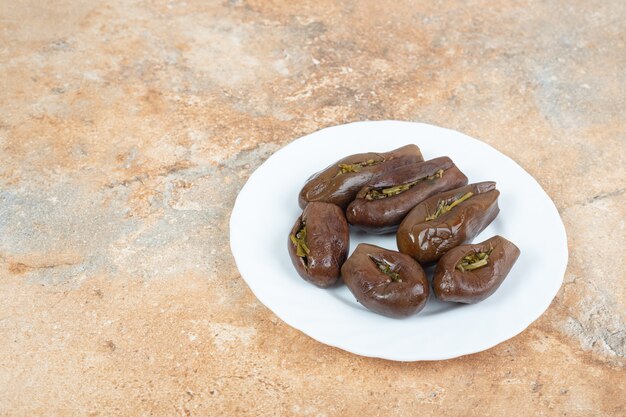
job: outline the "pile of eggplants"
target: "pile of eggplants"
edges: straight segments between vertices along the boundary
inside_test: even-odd
[[[468,244],[495,219],[499,212],[498,202],[499,192],[492,181],[468,184],[468,179],[450,158],[444,156],[425,161],[417,145],[408,145],[385,153],[364,153],[347,156],[310,177],[299,194],[299,204],[303,210],[291,229],[288,240],[288,251],[295,269],[303,279],[321,288],[334,287],[341,279],[360,303],[371,311],[390,317],[407,317],[423,310],[431,291],[439,300],[460,303],[476,303],[492,295],[502,283],[518,258],[520,251],[513,243],[500,236],[494,236],[481,243]],[[399,252],[368,244],[360,244],[348,258],[350,227],[374,234],[395,233]],[[434,275],[430,284],[422,267],[436,264]]]

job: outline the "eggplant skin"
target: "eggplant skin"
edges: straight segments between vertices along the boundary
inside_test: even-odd
[[[308,204],[302,214],[296,221],[288,238],[288,251],[292,262],[296,270],[301,277],[319,287],[325,288],[334,285],[339,278],[341,268],[347,257],[349,249],[349,227],[342,210],[337,205],[321,202],[316,202]],[[305,260],[297,255],[297,247],[291,240],[291,235],[296,235],[304,223],[306,227],[306,243],[310,251]]]
[[[410,316],[422,310],[426,304],[430,291],[428,282],[423,269],[417,262],[410,257],[399,252],[388,250],[371,244],[359,244],[355,250],[342,267],[341,274],[344,282],[359,302],[373,312],[390,317],[398,318]],[[372,258],[386,261],[400,277],[402,281],[395,281],[383,272],[379,268]]]
[[[498,289],[519,257],[520,251],[518,247],[503,237],[497,235],[481,243],[461,245],[447,252],[438,262],[433,279],[433,289],[436,296],[439,300],[461,303],[476,303],[489,297]],[[478,269],[467,271],[461,271],[455,268],[464,256],[478,252],[485,252],[491,250],[488,260],[488,264]]]
[[[410,144],[385,153],[362,153],[348,156],[334,163],[323,170],[315,174],[308,179],[299,193],[299,204],[302,209],[310,202],[319,201],[336,204],[344,210],[355,197],[358,191],[368,182],[389,171],[405,165],[423,161],[423,157],[419,148],[415,145]],[[372,160],[377,164],[364,167],[358,172],[349,172],[338,175],[340,164],[352,164]]]
[[[357,193],[355,200],[350,203],[346,211],[346,216],[349,223],[369,233],[380,234],[394,232],[410,210],[419,203],[432,195],[445,191],[463,186],[468,183],[468,179],[455,165],[449,157],[440,157],[431,160],[401,167],[382,175],[377,179],[371,182]],[[382,199],[374,200],[367,200],[366,195],[373,189],[387,188],[409,183],[420,179],[424,179],[409,189],[399,194]],[[428,179],[424,177],[435,175],[440,168],[444,170],[443,176],[439,178]]]
[[[495,188],[495,182],[482,182],[472,184],[432,196],[413,208],[399,226],[396,238],[399,251],[409,255],[423,265],[428,265],[437,261],[448,251],[457,246],[472,240],[493,221],[499,212],[497,201],[500,192]],[[435,212],[438,202],[461,196],[471,191],[473,196],[435,219],[426,221],[426,217]]]

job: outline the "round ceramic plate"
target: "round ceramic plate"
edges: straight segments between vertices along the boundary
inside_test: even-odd
[[[354,123],[323,129],[294,141],[275,153],[252,174],[238,196],[230,220],[231,248],[240,273],[258,299],[289,325],[321,342],[360,355],[402,361],[446,359],[485,350],[520,333],[545,311],[561,285],[568,258],[565,230],[554,204],[536,181],[511,159],[482,142],[455,131],[420,123],[388,121]],[[498,233],[513,242],[521,249],[521,255],[502,285],[491,297],[477,304],[467,305],[440,302],[432,295],[423,311],[406,319],[392,319],[372,313],[359,304],[344,285],[329,289],[320,289],[304,281],[295,271],[287,251],[288,233],[301,211],[298,205],[298,193],[309,176],[347,155],[364,152],[384,152],[410,143],[418,144],[426,160],[447,154],[472,182],[495,180],[501,193],[499,198],[500,214],[473,242],[480,242]],[[351,252],[361,241],[396,250],[395,235],[370,235],[351,231]]]

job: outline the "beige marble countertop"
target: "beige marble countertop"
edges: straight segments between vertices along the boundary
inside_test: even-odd
[[[0,416],[208,416],[378,416],[443,415],[622,416],[626,414],[625,235],[626,3],[622,1],[318,1],[302,2],[243,0],[203,1],[1,1],[0,5]],[[482,353],[443,362],[399,363],[359,357],[319,343],[284,324],[255,298],[237,272],[229,247],[228,219],[237,194],[249,176],[271,153],[300,136],[330,125],[365,120],[394,119],[426,122],[466,132],[510,156],[535,177],[556,203],[567,230],[570,258],[563,285],[548,311],[520,335]]]

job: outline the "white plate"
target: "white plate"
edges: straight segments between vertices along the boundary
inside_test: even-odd
[[[360,355],[402,361],[446,359],[485,350],[520,333],[545,311],[561,285],[568,258],[565,229],[552,201],[535,180],[511,159],[484,143],[455,131],[426,124],[394,121],[354,123],[327,128],[298,139],[276,152],[252,174],[237,198],[230,221],[231,248],[240,273],[258,299],[289,325],[321,342]],[[308,177],[346,155],[368,151],[384,152],[410,143],[418,144],[426,160],[447,154],[472,182],[495,180],[501,193],[499,200],[500,214],[473,242],[480,242],[498,233],[513,242],[522,250],[519,259],[499,289],[485,301],[472,305],[462,305],[440,302],[432,295],[423,311],[407,319],[392,319],[375,314],[358,304],[346,286],[330,289],[319,289],[300,278],[291,263],[287,250],[288,233],[301,211],[297,203],[299,191]],[[361,241],[396,250],[395,234],[380,236],[351,232],[351,252]]]

